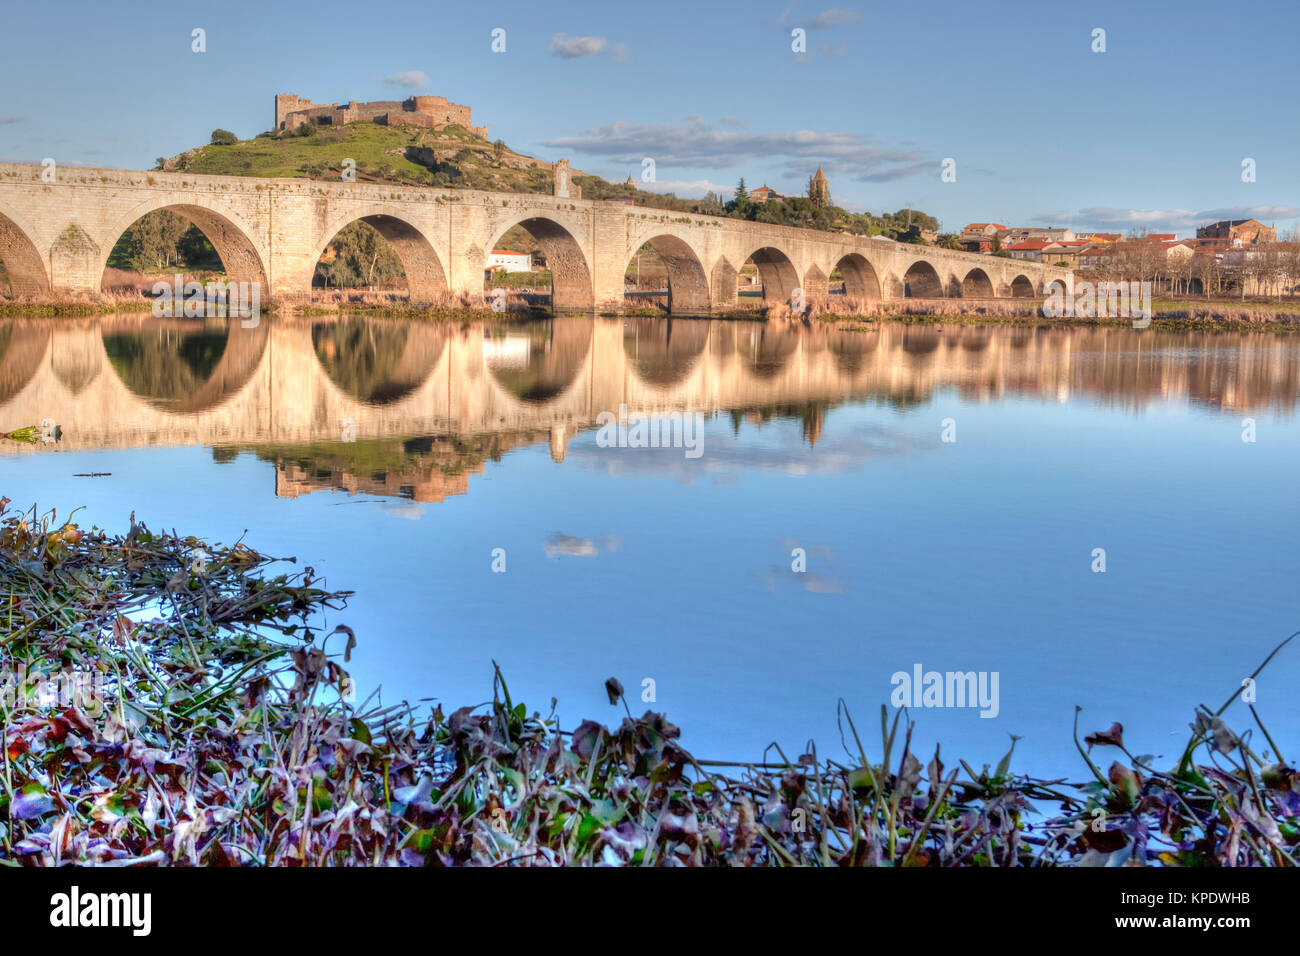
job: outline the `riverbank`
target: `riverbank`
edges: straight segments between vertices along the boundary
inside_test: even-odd
[[[832,297],[813,303],[806,317],[812,321],[840,323],[848,330],[880,320],[923,323],[939,321],[978,324],[1093,326],[1133,326],[1132,317],[1046,317],[1039,299],[970,300],[952,299],[844,300]],[[430,321],[513,321],[523,318],[544,318],[555,314],[535,297],[510,291],[497,309],[463,295],[428,304],[411,305],[399,294],[331,291],[306,300],[261,303],[262,311],[271,314],[305,317],[345,314]],[[1168,330],[1218,330],[1264,328],[1276,331],[1300,331],[1300,305],[1234,300],[1159,300],[1154,300],[1151,327]],[[134,296],[100,295],[56,299],[0,299],[0,317],[21,318],[79,317],[115,314],[141,314],[153,312],[153,300]],[[757,300],[704,318],[753,321],[794,316],[787,306],[768,307]],[[656,305],[644,299],[614,313],[602,310],[601,314],[634,317],[667,317],[666,303]]]
[[[1220,715],[1237,702],[1235,694],[1216,712],[1200,709],[1185,752],[1167,768],[1127,751],[1119,725],[1074,740],[1084,783],[1039,780],[1014,768],[1014,745],[993,770],[915,751],[909,718],[881,709],[878,736],[838,709],[849,760],[771,749],[751,763],[698,760],[681,746],[679,730],[661,713],[634,716],[616,679],[605,684],[620,725],[590,719],[569,728],[512,698],[504,675],[495,671],[490,703],[453,710],[382,707],[352,694],[347,668],[354,654],[372,653],[367,637],[344,626],[349,592],[330,590],[311,568],[267,557],[242,541],[227,547],[150,529],[133,517],[129,533],[117,537],[45,514],[15,512],[0,498],[0,579],[5,601],[0,663],[8,676],[0,701],[5,737],[0,792],[0,862],[30,866],[69,863],[127,865],[855,865],[962,866],[1044,865],[1293,865],[1299,843],[1300,776],[1266,755],[1279,749],[1260,723],[1268,748],[1230,731]]]

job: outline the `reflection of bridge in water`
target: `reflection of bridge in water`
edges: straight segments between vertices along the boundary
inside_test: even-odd
[[[64,450],[191,444],[276,449],[275,459],[295,458],[287,449],[375,440],[424,439],[401,446],[407,459],[444,452],[456,460],[457,474],[516,445],[549,438],[553,457],[562,461],[568,439],[603,411],[756,410],[876,397],[904,405],[924,402],[936,389],[955,388],[967,397],[1030,396],[1056,401],[1080,394],[1134,408],[1168,397],[1240,411],[1268,407],[1291,410],[1300,391],[1300,342],[1266,333],[1199,333],[1099,328],[885,324],[853,332],[825,324],[724,322],[695,320],[571,318],[498,325],[336,319],[269,321],[251,330],[234,324],[114,316],[97,319],[18,320],[0,324],[0,424],[10,429],[52,418],[62,427]],[[314,453],[298,456],[301,481],[340,484],[335,467],[313,469]],[[5,442],[4,453],[39,453],[42,448]],[[381,464],[354,482],[359,489],[389,466]]]

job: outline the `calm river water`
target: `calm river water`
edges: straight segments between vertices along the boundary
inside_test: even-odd
[[[1174,754],[1198,702],[1218,706],[1284,636],[1299,628],[1300,336],[1061,328],[879,325],[865,330],[692,320],[572,318],[491,326],[356,319],[266,320],[256,329],[138,317],[0,321],[0,432],[52,419],[63,429],[59,444],[31,446],[0,440],[0,495],[124,531],[132,509],[145,522],[228,542],[243,534],[260,551],[298,558],[358,595],[326,624],[349,623],[361,641],[352,668],[363,689],[382,685],[384,700],[437,696],[447,709],[490,698],[493,659],[501,664],[515,698],[545,712],[553,695],[566,728],[586,717],[617,721],[601,685],[618,675],[635,710],[664,709],[699,757],[757,760],[773,739],[790,753],[814,737],[823,755],[840,751],[835,702],[845,700],[869,744],[899,671],[997,673],[996,716],[968,707],[912,708],[922,750],[942,741],[946,761],[995,762],[1019,734],[1015,767],[1041,774],[1083,775],[1069,738],[1076,703],[1086,732],[1120,721],[1134,753]],[[1300,646],[1279,656],[1258,682],[1258,709],[1285,752],[1298,742]],[[640,413],[665,426],[669,447],[638,447]],[[629,430],[597,426],[623,414]],[[640,702],[647,679],[657,700]]]

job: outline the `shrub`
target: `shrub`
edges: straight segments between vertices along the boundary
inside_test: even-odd
[[[232,132],[222,129],[217,129],[212,132],[210,141],[212,145],[223,146],[235,145],[238,141],[238,137]]]

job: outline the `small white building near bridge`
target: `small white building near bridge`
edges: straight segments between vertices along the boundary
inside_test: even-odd
[[[486,269],[490,271],[521,272],[530,272],[532,269],[531,254],[507,250],[493,249],[487,257]]]

